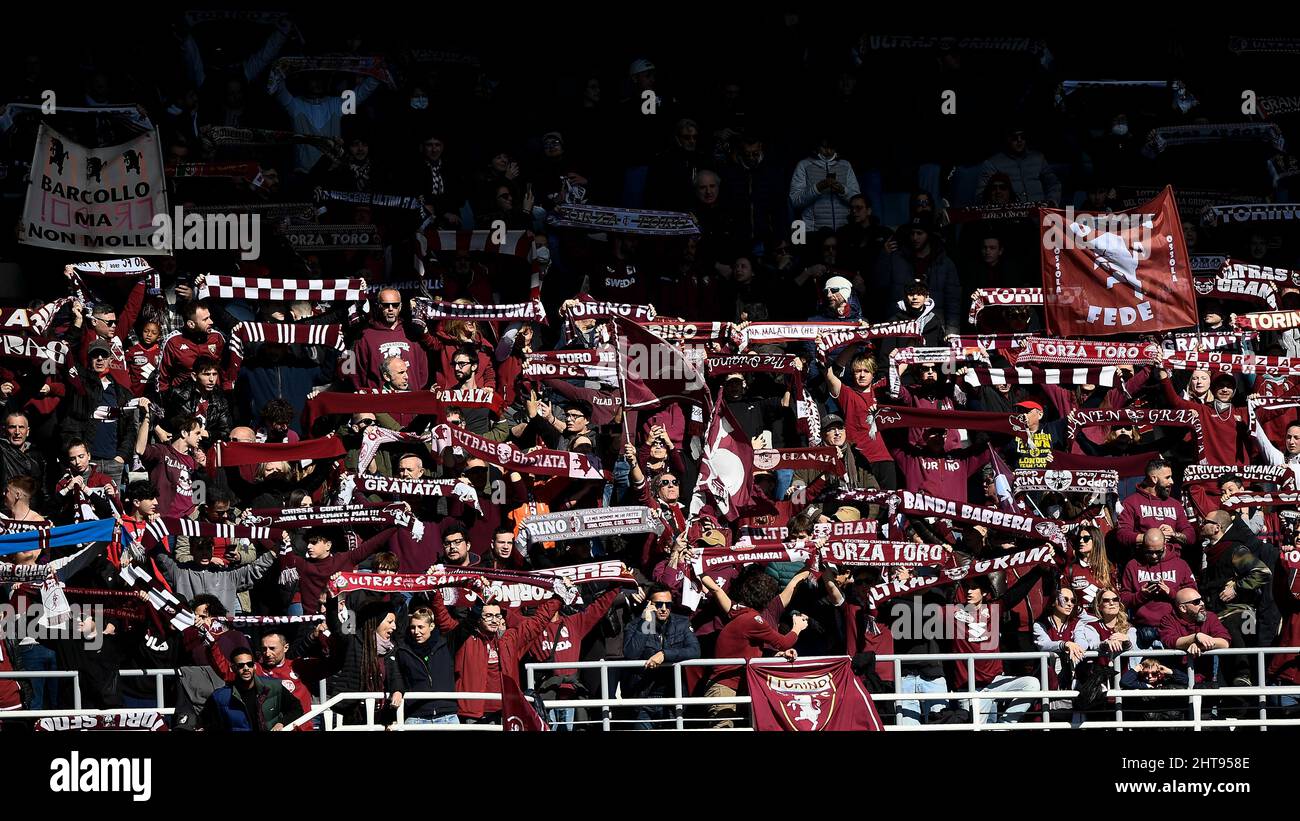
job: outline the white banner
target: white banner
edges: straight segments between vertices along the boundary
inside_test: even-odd
[[[27,245],[79,252],[148,255],[169,255],[168,250],[155,248],[150,240],[158,229],[153,222],[155,215],[168,213],[168,208],[161,151],[156,129],[118,145],[90,150],[43,123],[38,132],[29,185],[18,240]]]

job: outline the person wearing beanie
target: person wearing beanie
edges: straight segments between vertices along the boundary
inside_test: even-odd
[[[893,303],[904,300],[906,287],[917,280],[925,281],[929,289],[935,312],[943,322],[946,332],[954,332],[961,327],[963,304],[963,293],[957,268],[944,249],[932,218],[927,213],[921,213],[911,219],[905,242],[892,252],[882,253],[877,261],[874,282],[877,291],[888,292]]]

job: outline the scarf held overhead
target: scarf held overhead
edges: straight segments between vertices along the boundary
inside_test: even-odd
[[[653,533],[656,537],[662,534],[665,526],[660,511],[641,506],[623,506],[583,509],[529,516],[522,521],[515,540],[516,546],[525,551],[529,544],[539,541],[559,541],[640,533]]]

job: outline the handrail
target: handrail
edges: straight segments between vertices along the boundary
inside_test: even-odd
[[[1300,696],[1300,686],[1258,684],[1250,686],[1196,687],[1196,676],[1189,676],[1187,688],[1134,690],[1109,687],[1104,697],[1115,700],[1115,722],[1076,717],[1069,726],[1085,729],[1135,727],[1185,727],[1197,729],[1207,726],[1266,727],[1300,725],[1300,719],[1267,718],[1269,696]],[[890,725],[890,731],[970,729],[1051,729],[1065,726],[1058,720],[1052,724],[1047,701],[1078,697],[1078,690],[1047,689],[1047,664],[1060,656],[1057,652],[1035,651],[983,653],[880,654],[876,663],[893,663],[898,681],[902,665],[939,661],[965,662],[971,669],[978,660],[1039,661],[1039,689],[1015,692],[975,690],[974,675],[968,675],[966,691],[872,694],[875,701],[934,701],[955,700],[971,702],[973,719],[978,719],[978,705],[986,700],[1036,700],[1044,705],[1041,721],[986,725],[977,720],[970,724],[922,725]],[[538,671],[557,669],[601,669],[602,686],[599,698],[547,699],[547,709],[586,707],[600,710],[603,729],[612,727],[611,707],[674,707],[677,729],[686,729],[684,709],[689,706],[719,704],[752,705],[750,696],[712,698],[683,695],[681,669],[688,667],[746,666],[755,663],[780,663],[779,659],[764,657],[752,659],[734,658],[691,659],[671,665],[674,695],[655,698],[629,698],[609,693],[608,670],[643,668],[646,662],[636,659],[530,663],[524,668],[530,689]],[[120,669],[120,676],[153,676],[157,683],[158,707],[82,710],[79,671],[16,671],[0,673],[0,679],[73,679],[74,708],[70,710],[12,711],[0,712],[0,718],[20,719],[128,712],[133,709],[151,709],[168,716],[175,711],[164,707],[163,677],[177,675],[176,668]],[[389,695],[379,692],[337,694],[324,700],[283,729],[289,730],[323,717],[326,730],[384,729],[374,723],[375,705]],[[1123,722],[1123,700],[1127,699],[1187,699],[1192,709],[1192,719],[1157,722]],[[397,724],[390,729],[453,729],[456,725],[404,725],[405,709],[408,699],[475,700],[500,702],[500,692],[408,692],[397,709]],[[1259,698],[1259,718],[1204,718],[1201,710],[1205,697]],[[1255,656],[1256,682],[1264,682],[1267,656],[1300,653],[1300,647],[1265,647],[1261,648],[1228,648],[1203,652],[1201,657]],[[366,725],[335,726],[334,707],[363,699]],[[1186,651],[1171,648],[1128,651],[1110,656],[1114,660],[1130,658],[1188,658]],[[807,656],[799,661],[838,659],[844,656]],[[482,729],[500,729],[498,725],[470,725]],[[1118,675],[1124,666],[1117,663],[1112,674]],[[1084,657],[1095,658],[1100,654],[1091,650]]]

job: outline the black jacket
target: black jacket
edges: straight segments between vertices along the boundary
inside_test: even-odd
[[[232,428],[232,414],[229,400],[226,394],[217,387],[207,398],[207,406],[202,416],[211,441],[224,441]],[[164,393],[164,408],[167,419],[171,419],[180,414],[195,414],[202,398],[201,389],[196,381],[184,381]]]
[[[60,431],[64,445],[74,439],[80,439],[88,443],[94,443],[96,426],[102,422],[94,417],[96,410],[103,406],[110,405],[99,376],[88,369],[83,372],[79,370],[75,376],[69,375],[67,392],[59,404],[60,416]],[[118,415],[117,424],[117,455],[129,461],[132,456],[137,427],[137,412],[130,410],[125,410],[125,406],[134,396],[115,381],[111,405]]]
[[[414,692],[455,692],[454,659],[449,643],[435,626],[428,641],[421,645],[409,637],[397,647],[397,662],[407,690]],[[457,713],[457,704],[456,700],[425,699],[405,701],[405,713],[406,717],[430,718]]]

